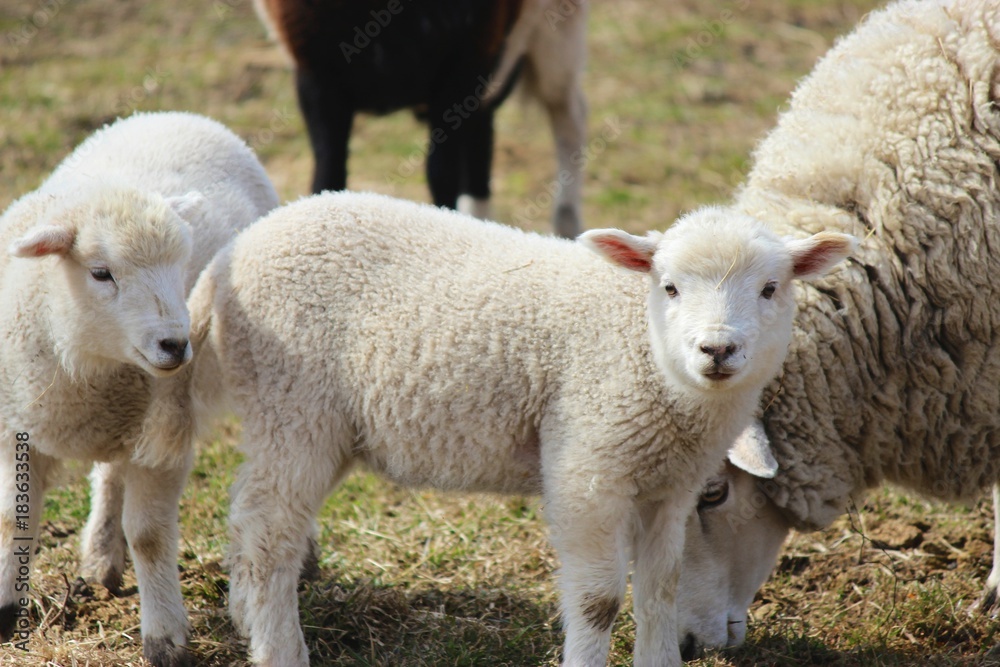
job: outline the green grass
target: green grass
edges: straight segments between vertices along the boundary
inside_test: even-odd
[[[771,125],[792,88],[834,40],[876,4],[875,0],[619,0],[593,3],[586,80],[592,140],[613,123],[621,128],[586,165],[584,211],[587,227],[616,226],[637,232],[668,226],[678,215],[704,203],[727,200],[746,172],[750,150]],[[545,538],[544,513],[534,499],[452,495],[401,489],[358,471],[331,496],[319,517],[320,572],[300,589],[301,618],[315,665],[557,665],[562,640],[553,575],[558,563]],[[286,62],[252,15],[250,0],[89,0],[42,2],[0,4],[0,209],[33,188],[88,134],[117,115],[135,110],[184,109],[205,113],[227,124],[255,147],[285,200],[306,194],[313,164]],[[966,613],[990,567],[992,517],[987,507],[942,507],[888,491],[875,494],[853,522],[846,516],[825,532],[792,536],[777,572],[756,598],[747,646],[707,657],[696,665],[990,665],[989,650],[998,642],[996,622]],[[62,485],[49,493],[35,574],[31,654],[0,645],[0,665],[140,665],[138,596],[130,573],[123,598],[112,598],[98,586],[75,586],[80,531],[88,509],[85,467],[71,466]],[[202,665],[243,665],[247,648],[227,620],[225,559],[228,489],[238,465],[238,424],[226,423],[202,446],[182,503],[181,574],[192,623],[192,646]],[[556,171],[547,120],[538,108],[511,100],[498,115],[493,207],[499,220],[511,220],[541,195]],[[381,118],[358,118],[351,144],[350,187],[428,201],[422,166],[426,130],[407,112]],[[611,664],[630,665],[635,622],[626,608],[614,629]],[[41,10],[45,22],[24,44],[15,39]],[[548,210],[526,220],[533,229],[548,230]],[[404,167],[415,153],[417,168]]]

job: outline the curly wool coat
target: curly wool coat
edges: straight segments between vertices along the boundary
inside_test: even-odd
[[[0,504],[0,639],[8,639],[15,626],[20,598],[16,582],[22,566],[14,554],[14,540],[36,537],[44,492],[63,458],[97,462],[90,520],[83,536],[83,570],[114,590],[121,584],[126,534],[140,586],[144,655],[157,667],[185,664],[186,618],[176,569],[177,503],[187,473],[183,457],[164,466],[130,459],[143,440],[146,411],[160,382],[190,356],[185,295],[210,257],[236,233],[279,203],[263,167],[245,143],[221,124],[195,114],[171,112],[132,115],[98,131],[68,156],[39,189],[20,198],[0,217],[0,245],[11,249],[0,256],[0,337],[5,342],[0,351],[0,431],[3,435]],[[15,538],[16,494],[14,445],[16,432],[30,434],[30,512]]]
[[[853,243],[841,234],[821,234],[797,243],[781,240],[755,220],[720,220],[713,212],[677,224],[662,236],[634,237],[614,229],[584,235],[619,264],[648,275],[629,274],[606,264],[579,245],[380,196],[342,193],[319,195],[281,208],[251,227],[215,258],[191,293],[192,339],[199,347],[190,380],[181,377],[175,399],[157,405],[185,409],[226,395],[242,419],[245,462],[233,491],[230,603],[235,623],[251,636],[251,660],[264,665],[306,665],[307,651],[297,619],[295,587],[313,514],[355,461],[400,483],[448,489],[543,494],[553,541],[561,557],[567,665],[605,665],[613,620],[624,596],[629,562],[635,558],[636,665],[680,665],[673,602],[682,526],[702,481],[719,464],[729,443],[748,421],[763,386],[780,366],[791,328],[793,277],[813,277],[841,259]],[[164,450],[187,446],[184,434],[161,440]]]
[[[1000,324],[1000,111],[1000,3],[995,0],[905,1],[872,14],[855,32],[840,41],[799,86],[778,125],[757,150],[753,169],[734,207],[770,223],[779,231],[795,235],[836,228],[865,238],[856,259],[833,281],[800,285],[795,330],[782,377],[763,395],[763,423],[781,470],[774,479],[772,499],[798,528],[824,527],[846,510],[850,497],[886,480],[944,500],[969,499],[1000,478],[1000,347],[995,343]]]

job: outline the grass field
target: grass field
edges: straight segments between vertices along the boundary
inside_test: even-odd
[[[587,227],[615,226],[634,231],[666,227],[678,214],[703,203],[726,200],[745,172],[751,147],[771,125],[794,84],[826,49],[876,3],[868,0],[595,0],[590,23],[590,59],[586,81],[592,136],[620,127],[586,165],[584,214]],[[447,495],[400,489],[358,472],[332,496],[321,515],[321,575],[301,588],[302,621],[315,665],[558,665],[561,639],[552,574],[557,565],[534,499]],[[284,199],[305,195],[313,164],[285,61],[254,18],[249,0],[5,0],[0,9],[0,209],[31,189],[82,139],[107,121],[136,110],[185,109],[204,113],[225,122],[255,147]],[[696,665],[998,665],[989,652],[997,642],[997,622],[966,613],[990,567],[991,515],[989,505],[961,508],[934,505],[884,490],[825,532],[792,536],[775,575],[754,601],[752,626],[745,648],[710,655]],[[49,493],[35,574],[31,651],[0,645],[0,665],[141,665],[135,579],[127,579],[125,596],[111,599],[100,587],[75,584],[79,535],[88,508],[84,468],[70,466],[60,487]],[[181,573],[192,626],[192,647],[201,665],[243,665],[247,648],[227,620],[224,560],[228,489],[237,461],[238,424],[227,423],[201,449],[182,507]],[[538,109],[510,101],[499,116],[493,200],[498,220],[511,220],[531,209],[555,174],[546,119]],[[421,168],[398,180],[412,156],[422,154],[427,132],[407,113],[360,119],[353,137],[350,186],[427,201]],[[614,628],[613,665],[629,665],[635,625],[626,611]],[[531,226],[546,231],[549,211],[542,210]]]

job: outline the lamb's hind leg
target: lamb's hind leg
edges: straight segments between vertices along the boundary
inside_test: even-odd
[[[333,436],[319,425],[321,420],[304,418],[296,424],[269,425],[269,431],[265,431],[250,417],[244,421],[244,447],[247,457],[232,490],[230,565],[230,610],[236,627],[250,639],[251,662],[270,667],[304,667],[308,665],[308,652],[299,622],[297,582],[312,530],[312,521],[329,491],[348,469],[342,446],[353,438]]]
[[[1000,484],[993,484],[992,493],[994,516],[994,547],[992,569],[987,579],[985,587],[978,602],[974,605],[974,610],[980,613],[996,616],[1000,610],[998,603],[998,588],[1000,588]]]
[[[82,536],[82,574],[87,580],[99,582],[113,594],[119,595],[125,564],[126,543],[122,525],[122,516],[124,497],[125,462],[95,463],[90,476],[91,485],[90,514]]]
[[[191,661],[185,646],[187,635],[187,616],[183,604],[177,565],[179,534],[179,501],[191,462],[190,455],[187,462],[176,468],[148,468],[127,462],[125,472],[123,526],[131,553],[139,586],[141,622],[144,656],[154,667],[180,667],[190,665]]]

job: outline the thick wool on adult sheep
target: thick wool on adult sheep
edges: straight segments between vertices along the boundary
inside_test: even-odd
[[[118,587],[124,565],[123,528],[135,566],[142,606],[142,630],[145,657],[159,667],[189,664],[185,645],[187,625],[177,572],[178,502],[191,457],[140,458],[144,435],[173,425],[145,421],[156,387],[192,358],[185,295],[211,256],[239,230],[279,204],[275,191],[251,150],[224,126],[198,115],[171,112],[134,115],[100,130],[69,155],[40,188],[13,203],[0,220],[0,243],[10,251],[0,256],[0,385],[0,434],[4,455],[0,461],[0,633],[4,639],[26,640],[29,630],[20,611],[28,606],[28,561],[36,546],[44,493],[63,458],[96,461],[92,515],[84,536],[84,568],[108,586]]]
[[[233,489],[230,602],[235,623],[250,636],[251,659],[258,664],[287,667],[309,663],[297,612],[296,583],[313,517],[330,491],[357,461],[401,484],[460,490],[541,495],[562,566],[560,584],[566,633],[565,665],[605,665],[613,622],[624,596],[629,563],[635,559],[636,665],[680,665],[673,600],[685,519],[706,479],[750,417],[762,388],[781,365],[791,327],[791,279],[820,275],[846,255],[854,240],[838,233],[785,242],[752,219],[735,221],[708,213],[643,238],[612,230],[587,232],[583,242],[629,272],[602,261],[579,243],[532,234],[447,211],[373,195],[347,193],[316,196],[279,209],[241,234],[204,272],[190,298],[196,362],[176,378],[176,405],[224,396],[242,419],[245,462]],[[169,452],[188,445],[165,438],[159,444]]]
[[[807,234],[819,229],[834,229],[866,237],[855,259],[837,280],[797,286],[799,312],[783,374],[762,394],[762,421],[744,437],[771,444],[778,470],[766,483],[730,467],[711,483],[715,489],[730,488],[727,500],[690,517],[680,600],[690,656],[702,645],[737,644],[744,639],[747,606],[772,568],[788,530],[824,528],[873,487],[886,481],[946,502],[970,500],[1000,479],[1000,282],[1000,66],[1000,3],[995,0],[903,1],[868,16],[855,32],[840,41],[799,86],[777,126],[757,150],[751,174],[729,210],[734,217],[751,216],[768,221],[780,233]],[[987,586],[986,605],[993,604],[1000,575],[996,561]]]

